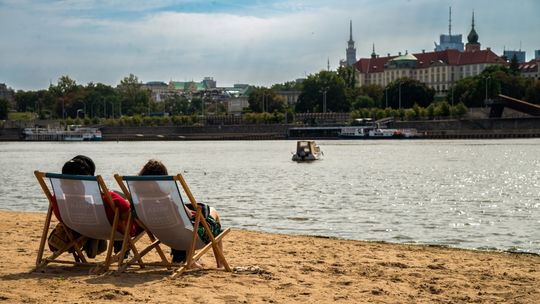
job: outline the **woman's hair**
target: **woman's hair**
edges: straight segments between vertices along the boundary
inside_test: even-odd
[[[62,170],[62,174],[73,175],[93,175],[93,172],[87,163],[83,160],[74,158],[68,161],[63,165]]]
[[[74,157],[73,156],[72,160],[79,160],[87,165],[87,175],[92,175],[92,177],[95,173],[95,170],[96,168],[94,163],[92,159],[84,155],[78,155]]]
[[[164,164],[160,161],[153,159],[151,159],[146,163],[140,171],[138,175],[140,176],[149,175],[168,175],[168,173],[167,169]]]

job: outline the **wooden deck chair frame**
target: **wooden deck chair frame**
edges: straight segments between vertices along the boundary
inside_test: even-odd
[[[140,251],[139,255],[134,257],[129,261],[120,267],[118,271],[123,271],[130,265],[137,264],[137,260],[142,261],[142,257],[155,249],[161,258],[161,262],[143,265],[161,266],[169,269],[178,268],[173,271],[172,278],[179,276],[185,271],[191,268],[193,262],[195,262],[211,249],[213,249],[214,256],[217,264],[221,263],[226,271],[231,272],[231,269],[222,251],[217,244],[230,232],[230,228],[223,230],[218,236],[214,237],[206,220],[203,216],[202,211],[186,182],[181,174],[170,176],[122,176],[115,174],[115,178],[124,193],[128,198],[132,204],[132,210],[134,215],[129,217],[128,226],[132,220],[138,221],[139,225],[144,228],[152,243],[144,249]],[[133,180],[142,181],[174,181],[179,195],[183,197],[177,184],[178,181],[188,198],[195,213],[195,221],[193,225],[193,232],[191,238],[191,244],[186,257],[186,261],[181,264],[169,262],[160,246],[161,242],[136,216],[136,210],[133,204],[133,199],[126,183]],[[199,237],[197,233],[199,225],[203,225],[205,232],[211,241],[195,253],[196,241]],[[128,247],[124,246],[123,250]]]
[[[107,271],[114,261],[122,260],[124,256],[119,254],[112,255],[113,244],[119,223],[119,210],[113,203],[110,193],[101,176],[62,175],[62,174],[41,172],[37,170],[33,172],[49,202],[48,209],[42,232],[41,238],[36,261],[35,271],[39,270],[51,263],[68,264],[89,266],[93,266],[92,273],[101,273]],[[108,244],[104,261],[90,262],[84,256],[81,246],[88,237],[83,235],[77,238],[72,234],[70,229],[64,229],[69,240],[68,244],[54,252],[49,257],[44,257],[44,251],[51,222],[53,211],[53,199],[52,182],[50,189],[45,179],[47,178],[53,178],[70,179],[90,181],[96,181],[100,190],[105,195],[105,199],[102,204],[108,204],[114,212],[114,218],[108,240]],[[69,260],[61,259],[61,255],[69,251],[70,249],[74,250],[73,254],[74,260]],[[125,243],[136,252],[134,245],[137,238],[132,239]]]

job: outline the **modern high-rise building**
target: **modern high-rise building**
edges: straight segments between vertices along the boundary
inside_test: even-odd
[[[508,62],[510,62],[515,55],[517,60],[519,64],[527,62],[526,61],[526,52],[524,51],[518,50],[520,51],[510,50],[504,50],[503,52],[503,56],[505,57]]]
[[[449,9],[449,31],[448,35],[442,34],[440,36],[440,41],[438,45],[435,41],[435,51],[442,51],[448,49],[455,49],[461,51],[465,50],[464,49],[464,45],[462,41],[462,35],[460,34],[456,35],[452,35],[451,26],[451,6]]]
[[[540,50],[535,50],[535,59],[540,59]]]

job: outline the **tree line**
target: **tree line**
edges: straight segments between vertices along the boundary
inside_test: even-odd
[[[371,117],[376,118],[382,115],[398,117],[402,119],[432,119],[438,117],[463,115],[469,107],[480,107],[485,105],[486,100],[494,99],[499,93],[540,105],[540,81],[522,77],[515,66],[508,67],[497,65],[487,67],[480,75],[463,78],[447,91],[445,98],[436,99],[434,90],[418,80],[404,77],[396,80],[383,87],[375,84],[357,87],[356,72],[353,67],[341,67],[336,71],[323,71],[310,75],[302,82],[286,82],[268,87],[254,87],[248,95],[248,107],[244,109],[244,114],[248,115],[250,120],[286,118],[295,113],[310,113],[333,112],[351,113],[356,117]],[[15,92],[16,112],[35,112],[41,119],[110,118],[119,118],[123,116],[145,116],[154,112],[167,113],[173,116],[185,116],[208,113],[227,114],[226,104],[207,97],[189,98],[185,95],[177,94],[158,102],[152,101],[149,90],[145,88],[135,75],[131,74],[122,79],[115,88],[101,83],[90,83],[85,86],[78,84],[68,76],[61,76],[56,84],[51,84],[47,90],[29,91],[19,91]],[[290,106],[279,91],[299,91],[298,101]],[[7,102],[0,100],[0,119],[5,118],[9,109]],[[277,114],[257,117],[256,113],[272,113]]]

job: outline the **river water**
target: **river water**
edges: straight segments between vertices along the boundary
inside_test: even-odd
[[[540,253],[540,139],[503,140],[382,140],[318,141],[325,155],[323,160],[310,163],[291,162],[291,153],[295,148],[295,141],[223,141],[135,142],[0,142],[0,209],[25,211],[46,211],[47,202],[33,175],[34,170],[58,172],[65,161],[78,154],[88,155],[95,160],[98,174],[102,175],[110,188],[118,189],[112,174],[135,174],[149,158],[161,159],[172,173],[182,173],[199,201],[215,206],[221,214],[224,226],[271,232],[331,236],[349,239],[447,245],[452,247],[503,250]]]

